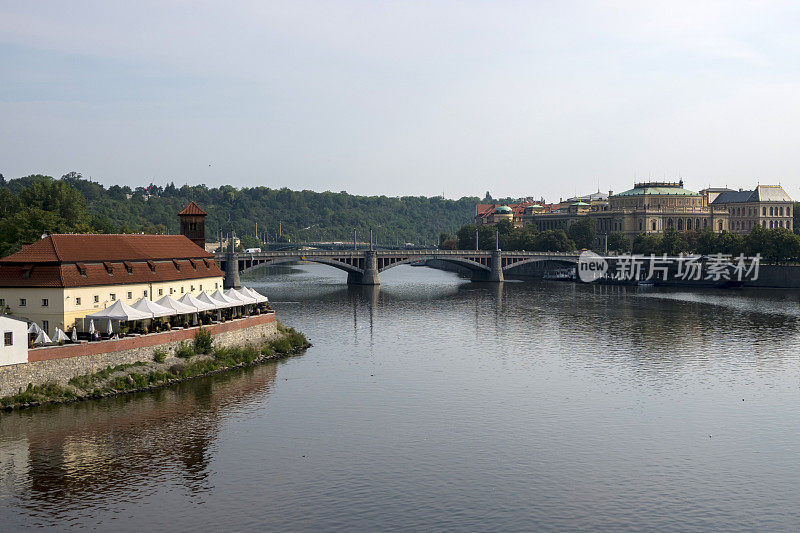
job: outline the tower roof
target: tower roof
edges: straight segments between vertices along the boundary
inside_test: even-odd
[[[205,216],[208,214],[200,208],[194,201],[190,201],[188,205],[178,214],[179,216],[184,215],[200,215]]]

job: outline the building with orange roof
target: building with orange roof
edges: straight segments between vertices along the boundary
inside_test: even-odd
[[[194,295],[222,288],[224,275],[215,262],[213,256],[184,235],[104,234],[53,234],[43,238],[0,260],[0,307],[14,316],[34,321],[51,336],[56,327],[67,330],[88,314],[105,308],[119,300],[130,304],[145,296],[153,300],[169,295],[176,297],[189,293]]]

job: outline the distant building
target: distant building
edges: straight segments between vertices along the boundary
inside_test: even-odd
[[[678,182],[651,182],[635,183],[633,188],[615,195],[611,190],[605,202],[600,195],[594,199],[594,203],[579,201],[571,203],[561,202],[559,210],[548,213],[534,213],[525,219],[525,224],[536,224],[539,229],[566,229],[584,216],[590,216],[595,220],[598,235],[620,233],[631,239],[640,233],[662,233],[669,228],[679,231],[700,230],[709,228],[716,232],[726,231],[728,227],[728,209],[708,205],[703,194],[685,189],[682,180]]]
[[[792,211],[794,202],[780,185],[759,185],[753,190],[724,190],[715,195],[709,205],[727,210],[729,217],[729,230],[738,233],[748,233],[755,227],[759,225],[766,228],[784,228],[792,230],[793,226],[793,216]]]
[[[523,224],[523,218],[526,207],[531,206],[534,202],[526,200],[525,201],[517,202],[506,205],[500,204],[476,204],[476,214],[474,218],[476,225],[494,224],[502,220],[508,220],[513,223],[515,227],[521,227]]]

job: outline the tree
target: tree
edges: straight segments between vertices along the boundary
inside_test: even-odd
[[[596,223],[594,219],[587,216],[584,216],[568,228],[568,237],[573,240],[578,248],[591,248],[594,244],[596,232]]]
[[[631,250],[631,243],[627,237],[620,233],[615,232],[608,235],[607,247],[610,252],[615,252],[620,253],[627,252]]]
[[[662,254],[666,254],[670,256],[676,256],[686,251],[687,249],[687,244],[682,234],[673,228],[668,228],[662,235],[658,253]]]
[[[538,234],[535,241],[534,247],[534,251],[563,252],[572,251],[576,249],[575,243],[567,235],[563,230],[547,230]]]
[[[657,234],[639,234],[634,239],[632,245],[632,251],[636,254],[648,255],[661,253],[662,245],[662,236]]]

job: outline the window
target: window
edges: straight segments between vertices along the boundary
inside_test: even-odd
[[[45,298],[43,298],[41,302],[42,302],[42,307],[48,307],[49,305],[49,299]]]
[[[652,231],[656,231],[656,222],[654,219],[652,222]]]
[[[13,332],[4,332],[4,346],[12,346],[13,344]]]
[[[99,295],[94,295],[93,299],[94,303],[99,303]]]
[[[181,286],[181,292],[183,295],[184,291],[184,287],[182,286]]]
[[[81,299],[80,297],[76,297],[75,300],[75,304],[79,306],[81,305]]]
[[[787,207],[786,210],[786,214],[787,216],[791,216],[791,207]]]
[[[127,293],[127,299],[132,299],[132,293],[133,292],[129,291]]]
[[[718,228],[720,232],[721,231],[723,230],[723,221],[720,220],[718,224]]]
[[[159,288],[158,291],[158,295],[161,296],[163,295],[163,289]]]
[[[114,293],[110,293],[110,297],[111,301],[116,301],[116,294]]]
[[[20,307],[24,307],[27,305],[27,301],[25,298],[21,298],[19,301],[19,305]]]
[[[171,287],[170,290],[170,294],[173,294],[174,289]]]
[[[783,206],[781,206],[777,209],[779,209],[779,216],[783,216]]]
[[[143,296],[146,297],[148,296],[148,291],[145,289],[143,292]]]
[[[215,283],[215,289],[218,289],[218,283]]]
[[[766,207],[762,207],[762,216],[766,216]]]
[[[203,289],[202,284],[200,284],[199,287],[199,291],[202,291]]]
[[[194,285],[191,285],[190,290],[190,292],[194,292],[195,288]]]
[[[773,208],[771,205],[769,208],[769,215],[772,216],[773,216]]]
[[[49,321],[47,320],[43,320],[42,323],[42,328],[45,332],[45,333],[49,334]]]
[[[0,307],[4,307],[5,305],[5,300],[1,298],[0,299]]]

